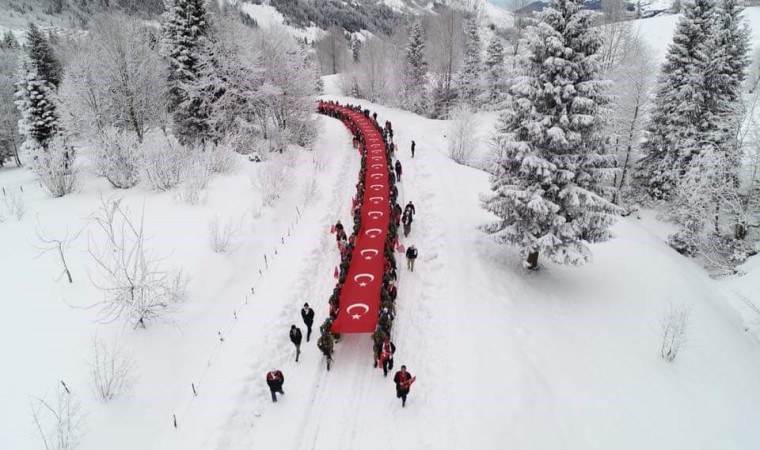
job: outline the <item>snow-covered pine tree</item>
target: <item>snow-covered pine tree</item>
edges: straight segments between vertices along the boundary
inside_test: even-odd
[[[355,35],[351,40],[351,46],[352,60],[354,64],[358,64],[360,62],[361,54],[362,42]]]
[[[749,54],[749,30],[741,15],[743,9],[738,0],[722,0],[716,10],[713,34],[709,42],[711,50],[711,60],[705,75],[706,92],[709,96],[706,102],[708,107],[713,111],[713,115],[721,119],[707,124],[707,141],[711,142],[727,154],[725,159],[733,168],[726,168],[737,173],[728,181],[738,187],[738,174],[741,156],[741,150],[737,141],[737,133],[739,126],[743,83],[746,77],[750,61]]]
[[[423,114],[427,108],[427,95],[425,77],[427,73],[427,63],[424,56],[425,46],[422,21],[417,19],[411,28],[405,51],[406,55],[403,85],[403,106],[408,109],[418,114]]]
[[[18,150],[22,142],[22,137],[19,132],[18,122],[19,118],[19,113],[15,105],[15,98],[18,66],[18,62],[21,52],[12,48],[0,48],[0,167],[10,159],[18,166],[21,166]]]
[[[647,128],[646,139],[642,147],[645,156],[638,163],[633,177],[639,189],[654,199],[669,199],[677,186],[677,181],[684,172],[694,154],[698,153],[700,128],[709,122],[705,100],[709,94],[705,91],[704,75],[708,70],[712,57],[709,40],[713,30],[714,0],[694,0],[687,4],[674,33],[673,42],[669,47],[657,86],[654,105]]]
[[[207,109],[204,105],[204,100],[190,94],[200,92],[196,85],[200,77],[202,53],[208,49],[205,42],[210,31],[204,0],[166,0],[166,12],[162,16],[162,29],[164,50],[169,60],[169,108],[173,115],[174,132],[182,142],[204,141],[208,138],[209,126],[207,122]]]
[[[7,30],[3,36],[2,42],[0,43],[0,47],[7,49],[18,49],[20,46],[15,36],[11,30]]]
[[[479,32],[479,20],[474,14],[465,21],[464,50],[464,65],[460,79],[460,97],[462,101],[469,105],[475,106],[479,99],[482,90],[481,77],[482,68],[481,43]]]
[[[484,208],[498,216],[500,220],[484,229],[499,240],[519,246],[526,259],[525,267],[537,269],[539,253],[543,253],[556,263],[578,265],[589,261],[592,256],[587,244],[604,241],[612,237],[608,229],[619,210],[608,199],[614,191],[610,181],[614,174],[614,155],[609,154],[605,141],[599,133],[603,123],[603,109],[608,100],[605,94],[606,83],[598,79],[598,60],[596,56],[602,44],[598,32],[591,28],[594,12],[582,10],[582,0],[554,0],[549,7],[537,15],[537,23],[531,27],[526,41],[528,53],[519,58],[526,75],[519,77],[511,89],[512,99],[500,119],[500,134],[496,139],[497,165],[491,180],[493,194],[484,200]]]
[[[697,151],[679,164],[679,183],[685,185],[676,190],[671,207],[673,217],[681,227],[678,233],[670,238],[670,242],[673,247],[685,254],[701,253],[715,262],[716,256],[711,249],[718,240],[724,248],[728,242],[722,242],[722,235],[732,236],[734,225],[743,221],[734,206],[739,196],[739,173],[741,161],[741,146],[739,140],[739,133],[741,117],[742,87],[748,65],[749,32],[741,17],[741,9],[736,0],[723,0],[716,10],[707,45],[710,57],[709,62],[702,74],[702,122],[698,123]],[[726,234],[721,229],[722,216],[730,216],[730,228]]]
[[[46,148],[49,141],[56,133],[59,127],[59,120],[53,98],[54,85],[39,75],[35,64],[25,57],[20,66],[18,80],[16,84],[16,99],[15,103],[21,115],[19,122],[19,131],[27,138],[23,146],[31,148],[37,147]]]
[[[484,62],[485,84],[485,93],[484,91],[485,102],[490,105],[497,105],[502,101],[506,93],[505,90],[504,50],[500,36],[494,35],[488,45],[486,51],[486,58]]]
[[[52,46],[45,35],[34,23],[30,23],[26,34],[27,42],[26,47],[28,51],[28,56],[40,78],[46,80],[56,89],[59,87],[63,77],[63,69],[61,64],[56,56]]]

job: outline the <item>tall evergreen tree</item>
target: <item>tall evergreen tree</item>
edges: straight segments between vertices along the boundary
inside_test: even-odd
[[[197,85],[201,76],[204,52],[210,51],[207,41],[210,28],[203,0],[166,0],[166,10],[163,16],[162,25],[163,43],[169,62],[169,107],[173,116],[174,132],[182,142],[204,141],[208,138],[209,128],[207,113],[208,109],[204,104],[204,99],[197,95],[200,91]]]
[[[360,62],[362,43],[357,37],[353,37],[351,41],[351,45],[352,61],[356,64]]]
[[[609,228],[618,210],[608,199],[614,190],[609,183],[615,162],[599,132],[603,123],[602,110],[607,101],[604,82],[597,79],[599,68],[596,56],[601,46],[601,40],[596,30],[591,28],[593,12],[582,10],[582,0],[556,0],[537,16],[537,22],[530,30],[527,38],[528,54],[519,58],[526,75],[519,78],[511,90],[512,98],[500,121],[500,134],[497,140],[498,163],[491,180],[493,195],[484,201],[484,207],[499,217],[499,221],[487,227],[486,231],[495,235],[498,240],[519,246],[526,259],[525,267],[537,269],[539,253],[543,253],[557,263],[578,265],[589,261],[592,256],[587,244],[604,241],[610,238]]]
[[[18,41],[15,36],[11,30],[7,30],[3,36],[2,43],[0,43],[0,47],[8,49],[17,49],[20,47]]]
[[[33,65],[39,77],[47,81],[56,89],[59,87],[63,76],[63,69],[61,63],[56,56],[52,46],[49,40],[46,36],[34,23],[30,23],[26,34],[28,55],[30,61]]]
[[[485,101],[489,104],[494,105],[500,103],[506,93],[505,91],[504,50],[501,40],[498,36],[494,35],[488,45],[486,51],[486,58],[484,62],[485,84]]]
[[[16,85],[16,104],[22,116],[19,122],[19,130],[26,138],[25,146],[46,148],[48,143],[54,136],[59,128],[57,111],[53,99],[54,85],[39,74],[36,65],[27,59],[22,62],[19,72],[19,78]]]
[[[464,44],[465,58],[463,70],[460,81],[460,96],[462,101],[470,105],[474,105],[479,99],[482,89],[481,83],[482,61],[481,53],[482,49],[480,37],[478,19],[473,15],[465,21],[465,39]]]
[[[714,19],[713,32],[709,41],[711,60],[705,75],[705,89],[708,95],[706,103],[717,119],[706,127],[707,140],[726,152],[726,161],[733,161],[737,173],[740,162],[740,150],[738,146],[736,136],[739,125],[742,96],[742,86],[747,74],[749,63],[749,40],[750,32],[741,15],[743,8],[737,0],[722,0],[715,12]],[[734,181],[738,185],[738,174]]]
[[[21,54],[17,49],[1,48],[0,53],[0,166],[7,160],[12,160],[17,166],[21,165],[18,152],[22,142],[22,137],[19,132],[18,122],[19,118],[19,112],[15,105],[15,98],[19,61]]]
[[[663,66],[656,91],[654,106],[647,129],[646,140],[642,147],[645,155],[638,163],[634,176],[637,186],[654,199],[669,199],[677,186],[677,182],[694,156],[699,153],[701,134],[715,120],[706,104],[711,95],[706,89],[705,76],[709,71],[712,58],[710,40],[713,31],[714,13],[713,0],[695,0],[685,6],[684,13],[677,26]]]
[[[426,77],[428,66],[424,56],[425,44],[424,39],[423,28],[421,20],[417,20],[413,25],[407,43],[405,53],[406,53],[404,79],[403,83],[404,99],[404,106],[408,109],[418,114],[423,114],[426,110],[427,106]]]
[[[720,228],[721,216],[726,213],[733,218],[732,223],[741,226],[742,220],[731,207],[738,197],[741,150],[738,136],[740,127],[742,104],[742,84],[745,78],[748,64],[749,32],[741,17],[741,9],[736,0],[723,0],[714,13],[712,29],[707,41],[710,59],[702,75],[703,103],[705,122],[700,124],[696,136],[697,152],[675,166],[680,169],[678,180],[681,185],[676,191],[671,207],[673,217],[680,226],[679,232],[670,238],[670,242],[673,247],[685,254],[708,251],[712,245],[704,245],[722,234]]]

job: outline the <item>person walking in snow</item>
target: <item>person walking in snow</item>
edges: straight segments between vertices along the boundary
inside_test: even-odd
[[[398,203],[394,203],[392,216],[395,224],[398,227],[400,224],[401,219],[403,212],[400,205]]]
[[[410,390],[411,385],[415,379],[406,369],[406,365],[402,365],[399,371],[395,375],[393,380],[396,385],[396,389],[397,397],[402,399],[402,407],[405,407],[406,400]]]
[[[334,345],[334,340],[330,332],[326,332],[321,335],[317,342],[318,349],[322,352],[326,359],[326,366],[328,372],[331,366],[332,360],[332,356]]]
[[[379,359],[379,365],[381,365],[383,370],[384,376],[387,377],[388,371],[392,370],[393,366],[393,356],[396,350],[395,344],[391,342],[389,337],[386,336],[381,347]]]
[[[307,342],[309,342],[312,331],[312,327],[314,320],[314,310],[310,308],[308,303],[305,303],[301,311],[301,315],[304,322],[307,328]]]
[[[412,140],[411,147],[411,155],[414,159],[415,151],[416,144],[414,140]]]
[[[395,166],[396,178],[399,183],[401,182],[402,168],[402,166],[399,160],[396,160]]]
[[[297,363],[300,355],[300,347],[302,340],[302,333],[300,329],[296,325],[292,325],[289,333],[290,339],[296,348],[296,358],[295,360]]]
[[[410,245],[407,249],[405,254],[407,259],[407,267],[410,271],[414,272],[414,263],[418,255],[418,251],[414,245]]]
[[[407,205],[405,207],[404,212],[406,213],[407,211],[411,213],[412,215],[412,216],[416,214],[416,210],[414,205],[413,205],[412,201],[409,201]]]
[[[281,371],[276,369],[272,369],[266,376],[266,382],[269,387],[273,402],[277,402],[277,398],[276,393],[284,394],[282,387],[284,383],[284,377]]]
[[[411,211],[407,210],[403,215],[402,218],[404,236],[407,238],[411,230],[411,225],[413,220]]]

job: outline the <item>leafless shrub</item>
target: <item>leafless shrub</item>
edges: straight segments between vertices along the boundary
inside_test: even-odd
[[[211,171],[204,156],[200,155],[196,155],[187,165],[187,166],[182,172],[182,181],[178,195],[184,202],[192,205],[196,205],[200,203],[202,199],[202,192],[208,185],[211,175]]]
[[[32,167],[43,189],[52,197],[61,197],[74,191],[78,185],[78,178],[79,172],[75,165],[76,152],[72,146],[68,145],[63,137],[57,136],[50,141],[46,149],[38,147],[29,150],[32,155]]]
[[[154,190],[166,191],[172,189],[180,183],[182,179],[183,166],[187,164],[190,155],[174,137],[157,132],[147,134],[142,145],[143,163],[143,168],[146,178]]]
[[[204,153],[205,159],[205,163],[210,172],[224,174],[230,173],[235,167],[237,157],[233,149],[232,137],[223,142],[206,149]]]
[[[92,382],[92,388],[99,399],[105,403],[128,392],[133,386],[135,382],[135,371],[136,365],[132,355],[124,351],[123,347],[114,342],[110,344],[96,337],[93,340],[93,351],[92,360],[88,363]]]
[[[86,424],[86,417],[77,397],[61,382],[52,401],[49,401],[45,398],[31,397],[30,404],[32,418],[38,432],[38,436],[43,443],[46,450],[68,450],[77,448],[83,438]]]
[[[11,191],[3,197],[6,212],[9,216],[13,217],[17,220],[22,220],[27,210],[27,208],[23,196],[20,192]]]
[[[129,131],[120,130],[114,127],[108,127],[100,133],[99,142],[95,147],[94,155],[97,173],[104,175],[114,187],[121,189],[127,189],[135,186],[140,180],[140,168],[142,164],[142,150],[136,133]]]
[[[253,187],[260,190],[262,195],[264,206],[272,206],[276,201],[280,199],[285,183],[285,171],[283,166],[276,161],[269,161],[266,163],[258,165],[256,170],[251,173],[251,180]]]
[[[42,226],[38,220],[35,232],[38,241],[35,245],[39,257],[49,252],[56,252],[59,257],[62,270],[56,281],[66,274],[69,284],[74,282],[65,257],[65,253],[78,238],[83,230],[81,229],[75,233],[70,234],[68,228],[62,237],[51,236]]]
[[[93,284],[103,292],[104,300],[96,304],[100,310],[100,320],[106,322],[124,319],[144,328],[148,321],[166,318],[170,314],[176,311],[184,297],[186,285],[186,281],[181,272],[166,270],[162,267],[162,260],[146,247],[144,231],[144,214],[135,222],[130,216],[129,211],[123,208],[119,200],[109,199],[102,199],[100,209],[90,217],[100,231],[98,239],[90,237],[89,252],[93,258],[102,278]]]
[[[677,356],[686,340],[686,335],[690,321],[691,309],[686,304],[682,303],[675,305],[671,303],[666,310],[662,319],[661,328],[662,340],[660,353],[662,358],[671,363]]]
[[[456,163],[469,166],[472,162],[472,157],[477,143],[473,136],[473,131],[476,127],[476,123],[474,119],[473,113],[467,106],[461,106],[456,108],[452,114],[452,121],[450,131],[450,137],[448,147],[449,155]]]
[[[240,227],[232,222],[220,223],[219,216],[214,216],[209,225],[209,230],[210,242],[212,250],[217,253],[224,253],[230,250],[233,243],[234,237],[238,234]]]

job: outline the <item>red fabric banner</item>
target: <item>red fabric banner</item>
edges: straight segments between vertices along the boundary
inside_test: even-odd
[[[340,310],[332,326],[332,331],[336,333],[369,333],[375,331],[377,325],[380,303],[380,297],[385,264],[384,247],[390,221],[388,163],[385,145],[381,134],[374,125],[373,121],[360,112],[332,104],[323,104],[323,106],[337,110],[347,115],[350,121],[358,127],[365,140],[366,152],[362,155],[366,163],[366,171],[364,179],[364,195],[361,208],[361,226],[356,239],[347,276],[339,298]]]

